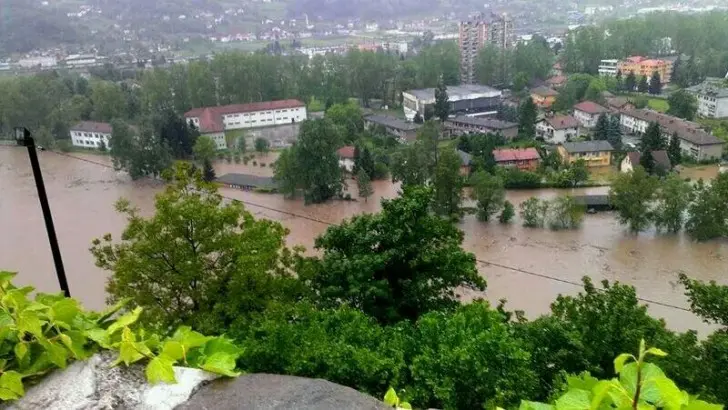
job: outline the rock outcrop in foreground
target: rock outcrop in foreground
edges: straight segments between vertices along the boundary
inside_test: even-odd
[[[319,379],[311,379],[289,376],[262,374],[251,374],[229,379],[197,369],[174,367],[177,383],[151,385],[146,382],[143,365],[109,367],[114,359],[114,353],[102,353],[83,361],[74,362],[66,368],[47,375],[38,385],[28,388],[25,397],[18,401],[1,407],[8,409],[77,410],[117,409],[160,410],[240,409],[269,410],[277,409],[324,410],[344,409],[359,410],[389,408],[381,402],[356,390]]]

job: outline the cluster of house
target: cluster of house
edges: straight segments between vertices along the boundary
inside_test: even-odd
[[[195,108],[185,113],[184,118],[198,129],[201,135],[211,138],[216,143],[218,150],[227,148],[225,132],[229,130],[254,128],[295,124],[307,119],[306,105],[297,99],[282,100],[254,103]],[[109,144],[112,132],[112,126],[108,123],[100,122],[82,121],[69,128],[72,146],[87,148],[100,148],[104,146],[111,149]]]
[[[608,76],[615,77],[619,73],[626,77],[629,73],[634,73],[638,78],[643,77],[650,78],[656,71],[659,75],[662,83],[669,83],[671,78],[673,67],[673,61],[670,59],[661,59],[649,58],[641,56],[632,56],[622,60],[612,59],[605,59],[601,60],[598,71],[601,76]]]

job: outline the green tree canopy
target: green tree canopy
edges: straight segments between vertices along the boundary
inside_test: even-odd
[[[217,150],[217,146],[215,142],[209,137],[205,136],[200,136],[195,143],[193,150],[195,158],[198,162],[203,163],[211,161],[215,156]]]
[[[477,216],[480,221],[488,221],[490,217],[499,211],[503,207],[505,198],[505,191],[503,182],[499,177],[491,175],[481,169],[471,176],[470,182],[473,186],[471,194],[471,198],[477,201]]]
[[[343,136],[343,140],[347,142],[353,141],[357,138],[358,134],[364,130],[364,125],[362,111],[358,104],[352,102],[348,102],[344,104],[335,104],[328,108],[325,115],[332,123],[341,128],[341,135]]]
[[[317,269],[307,280],[324,304],[347,304],[377,318],[380,322],[389,323],[405,319],[415,319],[428,311],[451,308],[458,304],[455,289],[460,286],[481,291],[485,289],[485,282],[477,272],[474,255],[461,249],[463,234],[451,222],[430,213],[432,191],[423,187],[405,187],[400,198],[382,201],[382,210],[379,214],[358,216],[337,226],[329,227],[325,234],[316,239],[316,248],[324,252]]]
[[[432,182],[434,189],[434,196],[432,206],[433,210],[438,214],[446,217],[459,218],[462,216],[461,202],[462,202],[463,177],[460,173],[461,161],[460,157],[453,148],[442,150],[439,156]]]
[[[669,106],[667,114],[688,120],[694,120],[698,106],[696,97],[689,92],[682,89],[672,92],[668,99]]]
[[[155,200],[155,215],[145,219],[126,199],[116,203],[117,210],[127,215],[129,224],[124,231],[121,242],[113,243],[110,233],[94,241],[91,250],[98,266],[112,272],[106,287],[112,302],[131,297],[134,305],[143,307],[148,313],[145,317],[148,324],[165,330],[181,324],[190,324],[197,329],[215,332],[262,309],[278,300],[287,300],[297,286],[288,269],[292,255],[283,245],[287,230],[278,223],[267,220],[256,220],[238,202],[224,203],[215,187],[203,181],[199,173],[191,173],[189,165],[179,164],[176,168],[170,185]]]
[[[649,175],[641,166],[635,168],[632,172],[619,174],[610,188],[609,197],[610,202],[617,210],[618,219],[621,224],[627,224],[631,232],[636,233],[645,230],[649,225],[651,221],[651,202],[653,199],[656,191],[657,185],[656,179]]]
[[[435,91],[434,114],[443,124],[447,119],[450,112],[450,106],[449,99],[445,83],[443,77],[441,76],[437,84]]]

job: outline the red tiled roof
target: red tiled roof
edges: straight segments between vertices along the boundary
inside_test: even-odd
[[[71,131],[94,132],[100,133],[111,134],[112,132],[112,128],[110,124],[102,122],[82,121],[70,128]]]
[[[556,96],[560,93],[548,87],[544,86],[540,86],[535,88],[531,90],[531,94],[533,94],[545,97],[552,96]]]
[[[533,160],[537,160],[541,158],[538,152],[535,148],[526,148],[524,149],[497,149],[492,151],[493,155],[496,162],[516,161],[518,160],[522,161]]]
[[[548,78],[546,81],[547,84],[552,85],[560,85],[564,84],[567,80],[568,79],[564,76],[555,76]]]
[[[543,118],[550,126],[556,130],[572,128],[577,128],[579,124],[577,120],[574,117],[566,115],[555,115],[557,116]]]
[[[627,61],[631,63],[639,63],[646,59],[644,58],[646,57],[638,56],[631,56],[625,59]]]
[[[577,110],[591,114],[598,114],[610,112],[608,109],[598,104],[591,101],[584,101],[574,105],[573,110]]]
[[[200,131],[204,133],[208,132],[220,132],[224,130],[222,116],[227,114],[286,109],[306,106],[303,102],[293,99],[287,100],[282,100],[241,104],[235,104],[222,106],[194,108],[184,114],[184,118],[197,117],[200,119]]]
[[[340,158],[353,159],[354,157],[355,146],[345,146],[337,150],[337,153]]]

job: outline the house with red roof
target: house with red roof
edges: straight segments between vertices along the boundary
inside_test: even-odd
[[[352,172],[355,164],[355,147],[350,145],[349,146],[345,146],[338,149],[337,152],[339,163],[340,168],[344,169],[348,172]]]
[[[220,149],[226,148],[225,131],[229,130],[265,127],[297,123],[307,119],[306,105],[302,102],[294,99],[208,107],[195,108],[185,113],[184,117],[198,128],[201,134],[212,138]]]
[[[508,167],[515,167],[521,170],[533,171],[537,168],[540,162],[541,158],[538,152],[535,148],[531,147],[532,148],[514,149],[496,149],[492,151],[495,161],[497,166]]]
[[[567,115],[557,115],[553,116],[548,116],[536,123],[536,135],[545,141],[550,143],[557,144],[571,140],[579,135],[579,123],[574,117]]]
[[[583,128],[594,128],[600,115],[610,113],[609,109],[591,101],[583,101],[573,106],[573,115]]]

